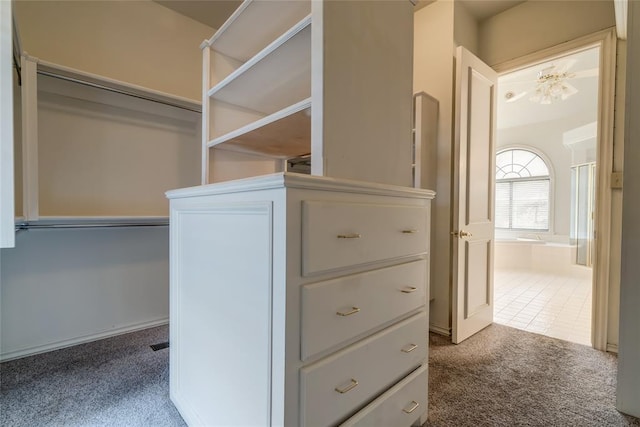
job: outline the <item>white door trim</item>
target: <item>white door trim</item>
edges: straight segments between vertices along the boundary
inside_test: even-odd
[[[522,57],[492,66],[500,74],[515,71],[533,64],[543,62],[557,56],[564,56],[572,52],[600,46],[600,66],[598,120],[598,142],[596,182],[598,198],[595,211],[594,227],[596,231],[595,240],[595,252],[593,268],[592,340],[593,347],[599,350],[607,351],[608,333],[609,281],[611,245],[612,199],[611,178],[613,170],[614,142],[614,116],[616,61],[616,37],[615,28],[611,28],[548,48]]]

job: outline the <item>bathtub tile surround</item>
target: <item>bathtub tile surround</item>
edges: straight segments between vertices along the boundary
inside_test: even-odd
[[[496,269],[494,273],[494,318],[495,322],[516,328],[590,346],[591,342],[591,320],[592,286],[590,277],[561,275],[545,272],[517,269]]]
[[[568,239],[551,240],[530,238],[520,238],[508,240],[495,240],[495,268],[507,270],[516,269],[550,273],[591,279],[591,268],[576,264],[576,246],[568,243]]]

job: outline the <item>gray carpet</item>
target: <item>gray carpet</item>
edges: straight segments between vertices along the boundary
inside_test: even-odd
[[[430,335],[430,359],[429,426],[640,426],[639,420],[619,414],[615,409],[616,357],[590,348],[494,324],[457,347],[439,335]],[[168,348],[153,352],[149,345],[168,341],[168,327],[164,326],[0,364],[0,425],[4,427],[73,426],[186,426],[168,396]]]
[[[154,351],[148,346],[168,340],[168,326],[163,326],[0,364],[0,427],[71,426],[182,426],[186,425],[169,399],[168,391],[169,373],[168,363],[169,349]]]
[[[429,419],[425,426],[582,426],[640,426],[639,420],[619,413],[615,408],[617,359],[615,355],[597,351],[591,348],[495,324],[456,346],[450,343],[447,337],[430,334],[429,387]]]

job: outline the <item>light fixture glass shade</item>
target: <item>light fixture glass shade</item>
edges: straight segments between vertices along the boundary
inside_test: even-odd
[[[556,100],[565,100],[579,91],[565,80],[574,76],[574,74],[566,72],[559,73],[555,71],[555,67],[551,66],[544,69],[539,72],[536,82],[537,84],[533,96],[530,97],[530,101],[542,104],[550,104]]]

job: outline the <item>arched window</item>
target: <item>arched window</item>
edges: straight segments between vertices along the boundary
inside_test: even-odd
[[[549,169],[546,163],[540,156],[533,152],[525,149],[508,149],[497,153],[496,162],[495,224],[496,228],[510,230],[528,230],[549,231],[550,201],[550,178]]]

